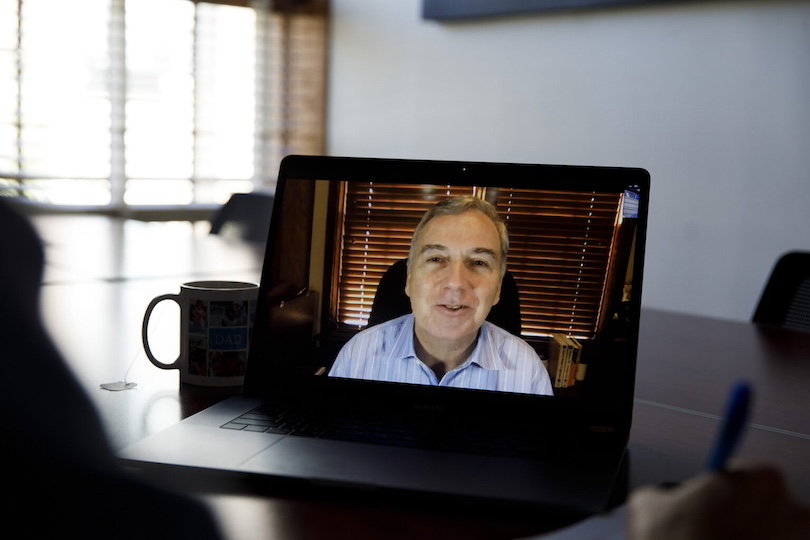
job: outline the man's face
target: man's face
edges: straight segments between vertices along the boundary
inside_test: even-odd
[[[471,343],[492,307],[499,299],[501,284],[500,274],[501,254],[499,234],[493,222],[484,214],[476,210],[470,210],[458,215],[436,217],[427,223],[417,241],[406,284],[405,292],[410,298],[417,336],[424,346],[451,344],[457,342],[463,345]]]

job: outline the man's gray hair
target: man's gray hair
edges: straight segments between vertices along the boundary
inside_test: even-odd
[[[434,218],[443,216],[458,215],[471,210],[476,210],[486,215],[493,223],[498,231],[500,242],[500,253],[501,257],[500,274],[502,279],[506,270],[506,263],[509,247],[509,240],[506,226],[494,206],[485,200],[472,196],[461,196],[442,200],[425,213],[415,230],[413,236],[408,261],[409,267],[415,256],[415,251],[418,240],[425,226]]]

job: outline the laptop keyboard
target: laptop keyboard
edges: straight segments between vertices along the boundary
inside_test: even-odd
[[[455,422],[451,426],[446,422],[438,422],[426,417],[418,420],[392,415],[378,416],[365,414],[333,413],[325,416],[322,410],[315,414],[280,404],[264,404],[220,426],[227,429],[289,435],[404,447],[419,448],[476,454],[512,457],[555,458],[564,453],[559,444],[550,444],[547,438],[535,434],[515,433],[495,424],[486,424],[479,420]]]

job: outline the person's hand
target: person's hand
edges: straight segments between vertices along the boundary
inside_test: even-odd
[[[703,473],[674,488],[669,489],[654,487],[642,488],[632,494],[629,501],[628,528],[630,540],[664,540],[741,539],[805,540],[810,538],[810,507],[800,504],[791,495],[780,472],[773,467],[762,465],[739,466],[723,473]]]

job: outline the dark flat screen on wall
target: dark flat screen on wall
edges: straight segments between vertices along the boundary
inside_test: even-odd
[[[423,18],[437,20],[456,20],[500,16],[594,8],[617,6],[646,6],[679,3],[687,0],[423,0]],[[704,0],[705,3],[713,0]]]

